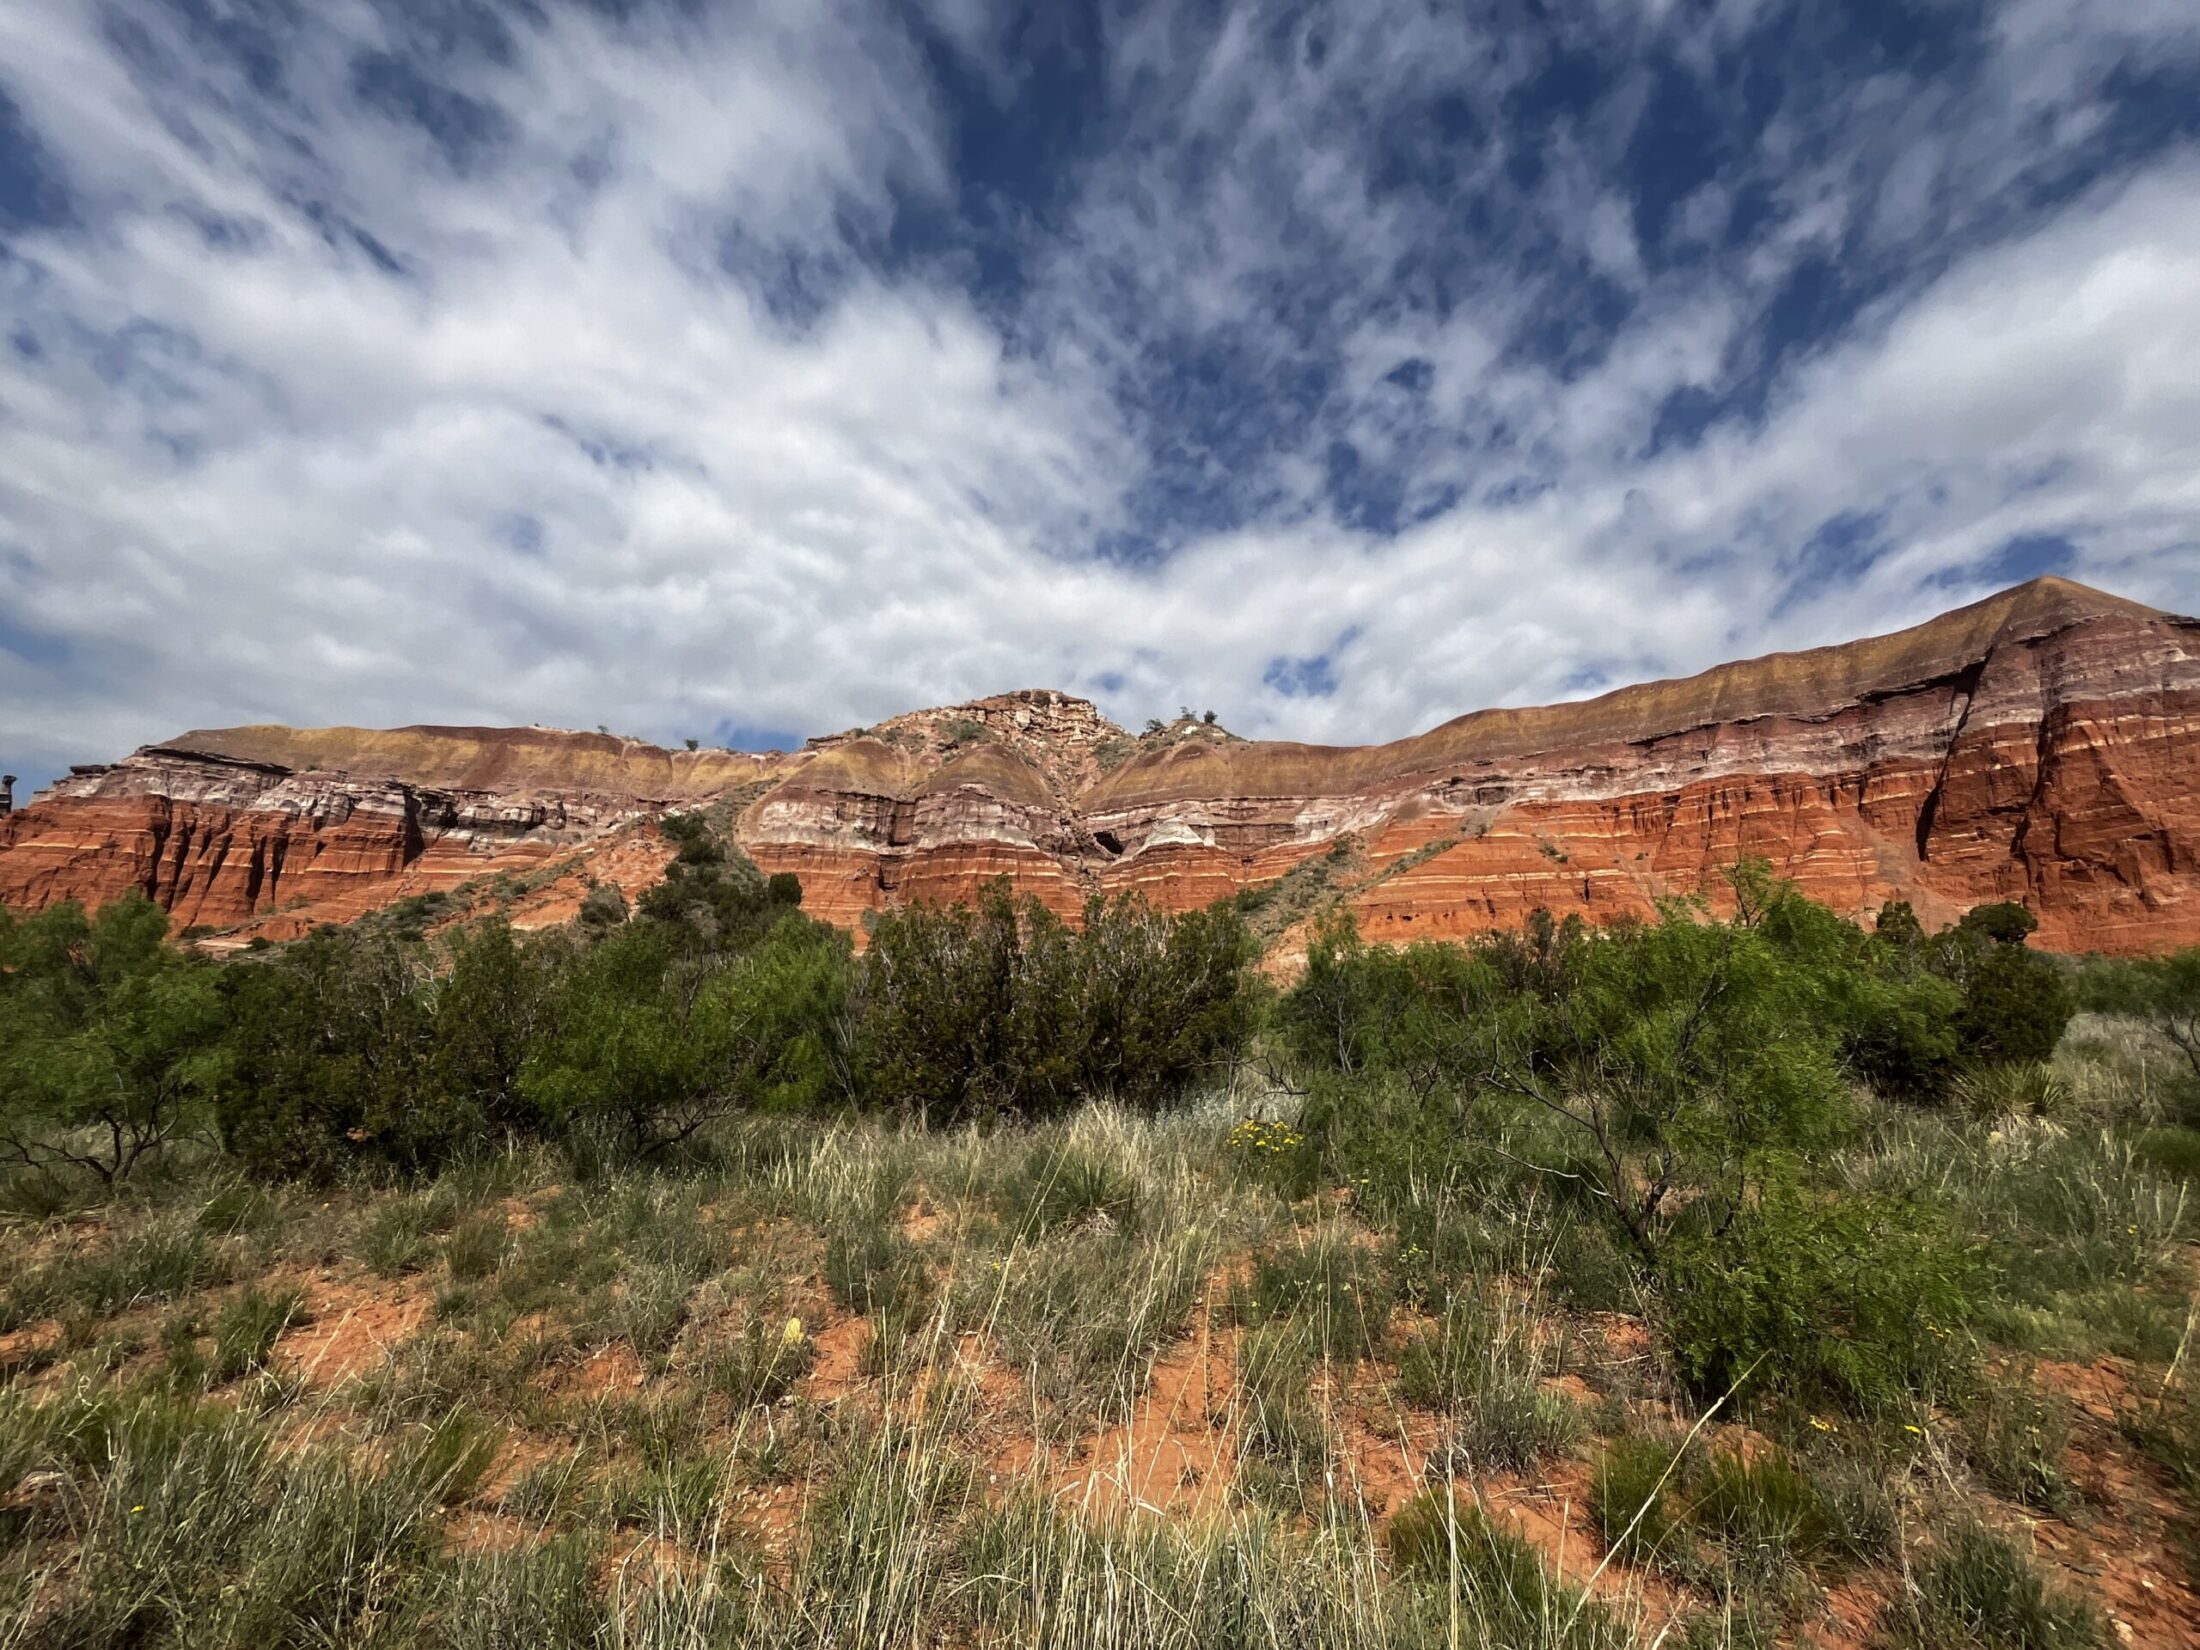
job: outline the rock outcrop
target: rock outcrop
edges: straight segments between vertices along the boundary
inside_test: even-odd
[[[559,920],[592,878],[634,888],[658,875],[664,855],[644,823],[669,810],[711,807],[764,869],[797,873],[813,913],[855,927],[865,912],[912,899],[965,897],[996,875],[1069,914],[1091,895],[1133,889],[1177,909],[1285,879],[1353,905],[1371,938],[1449,937],[1515,921],[1536,907],[1603,920],[1649,912],[1660,895],[1710,889],[1738,856],[1760,856],[1834,908],[1858,913],[1899,895],[1939,923],[1984,900],[2024,899],[2042,916],[2041,942],[2071,950],[2147,951],[2200,941],[2200,623],[2046,578],[1891,636],[1739,663],[1555,707],[1477,712],[1393,745],[1347,748],[1247,742],[1191,722],[1133,739],[1083,700],[1046,691],[1009,694],[814,740],[794,754],[670,751],[608,736],[529,729],[231,729],[187,734],[108,766],[79,769],[0,822],[0,903],[21,907],[142,888],[188,926],[279,936],[415,895],[501,877],[519,920]]]

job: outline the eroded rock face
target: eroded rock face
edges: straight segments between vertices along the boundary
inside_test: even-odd
[[[1649,913],[1661,895],[1718,889],[1721,868],[1755,854],[1838,910],[1858,913],[1903,896],[1935,923],[1989,899],[2025,899],[2042,916],[2041,942],[2068,949],[2144,951],[2200,942],[2200,625],[2049,578],[1889,637],[1755,660],[1553,708],[1477,713],[1392,745],[1342,749],[1244,741],[1194,724],[1135,741],[1083,700],[1050,691],[1010,694],[811,741],[790,756],[671,751],[610,737],[533,729],[225,730],[191,734],[64,780],[0,823],[0,902],[23,907],[142,888],[187,924],[277,935],[502,870],[561,892],[520,909],[523,920],[560,920],[589,877],[644,884],[663,862],[638,824],[673,809],[714,805],[763,868],[799,874],[813,913],[855,927],[865,912],[917,898],[963,899],[999,875],[1067,914],[1093,894],[1135,890],[1170,908],[1192,907],[1299,871],[1352,903],[1371,938],[1446,937],[1514,923],[1536,906],[1602,920]]]

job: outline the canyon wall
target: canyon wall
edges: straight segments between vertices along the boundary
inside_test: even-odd
[[[810,911],[855,928],[866,912],[917,898],[963,898],[997,875],[1070,914],[1090,896],[1134,889],[1174,909],[1277,883],[1299,894],[1282,909],[1341,898],[1375,939],[1442,938],[1515,922],[1536,906],[1602,920],[1647,913],[1662,895],[1718,888],[1721,868],[1753,854],[1845,913],[1904,896],[1935,924],[1985,900],[2022,899],[2041,915],[2040,944],[2131,953],[2200,942],[2200,624],[2047,578],[1890,636],[1753,660],[1562,706],[1474,713],[1393,745],[1346,748],[1251,742],[1190,722],[1132,738],[1083,700],[1047,691],[1010,694],[817,739],[793,754],[666,751],[634,740],[542,729],[233,729],[188,733],[108,766],[79,769],[0,821],[0,904],[21,908],[141,889],[219,945],[346,920],[410,895],[495,887],[518,922],[562,921],[594,881],[636,892],[661,873],[665,852],[650,822],[667,811],[708,807],[764,869],[800,875]]]

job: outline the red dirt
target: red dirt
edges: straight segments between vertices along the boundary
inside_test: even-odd
[[[2121,1360],[2103,1360],[2089,1365],[2044,1359],[2033,1367],[2038,1385],[2072,1401],[2081,1412],[2103,1422],[2114,1423],[2129,1410],[2132,1396],[2129,1366]]]
[[[1490,1515],[1507,1523],[1542,1555],[1553,1571],[1575,1585],[1588,1587],[1595,1598],[1625,1608],[1639,1607],[1647,1624],[1674,1623],[1687,1613],[1693,1603],[1686,1592],[1645,1571],[1616,1562],[1600,1567],[1605,1550],[1590,1515],[1591,1467],[1581,1459],[1556,1460],[1532,1476],[1498,1475],[1483,1480],[1475,1487]]]
[[[1799,1644],[1809,1650],[1852,1650],[1872,1642],[1895,1584],[1888,1577],[1874,1573],[1862,1573],[1847,1578],[1825,1591],[1816,1615],[1799,1625]]]
[[[867,1318],[847,1317],[817,1329],[811,1337],[816,1356],[804,1383],[811,1397],[822,1403],[835,1403],[849,1394],[858,1385],[861,1356],[872,1332]]]
[[[12,1376],[20,1365],[50,1356],[57,1351],[62,1339],[62,1327],[57,1320],[48,1319],[32,1323],[0,1335],[0,1380]]]
[[[648,1372],[635,1351],[626,1342],[612,1342],[597,1349],[576,1364],[568,1365],[557,1373],[552,1386],[559,1397],[584,1401],[611,1394],[638,1390],[648,1383]]]
[[[312,1384],[326,1388],[378,1368],[390,1350],[411,1336],[425,1318],[428,1302],[420,1285],[409,1281],[386,1283],[339,1282],[320,1276],[305,1281],[306,1302],[303,1319],[278,1338],[274,1350],[276,1362],[293,1366]]]
[[[1156,1360],[1146,1389],[1128,1421],[1102,1430],[1083,1454],[1081,1464],[1055,1480],[1055,1493],[1074,1504],[1102,1511],[1209,1512],[1220,1506],[1234,1476],[1237,1446],[1233,1421],[1237,1332],[1231,1328],[1215,1331],[1204,1311],[1193,1335]]]

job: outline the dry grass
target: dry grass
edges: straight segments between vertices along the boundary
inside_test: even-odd
[[[255,1192],[183,1171],[130,1204],[17,1221],[0,1234],[9,1326],[0,1353],[0,1650],[33,1645],[528,1645],[1576,1646],[1863,1643],[1847,1599],[1911,1600],[1901,1632],[2001,1598],[2051,1613],[2061,1645],[2101,1614],[2129,1620],[2143,1643],[2190,1644],[2200,1611],[2174,1554],[2195,1512],[2158,1456],[2187,1435],[2150,1411],[2123,1426],[2031,1402],[1883,1418],[1699,1414],[1680,1399],[1648,1322],[1575,1303],[1551,1261],[1577,1214],[1479,1203],[1473,1188],[1441,1188],[1447,1226],[1410,1250],[1328,1190],[1291,1203],[1223,1148],[1238,1101],[1158,1120],[1098,1106],[1035,1132],[921,1134],[882,1126],[759,1122],[728,1133],[705,1168],[578,1182],[551,1156],[507,1158],[411,1191]],[[2094,1308],[2191,1262],[2189,1213],[2100,1121],[2142,1104],[2146,1053],[2092,1027],[2105,1052],[2059,1059],[2072,1115],[2019,1125],[1890,1118],[1848,1168],[1858,1183],[1929,1184],[1978,1231],[2032,1243],[2030,1271],[2007,1280],[2004,1319],[2111,1359]],[[2021,1496],[2054,1538],[1953,1552],[1934,1536],[1954,1496],[1992,1526]],[[2162,1391],[2167,1355],[2134,1363],[2133,1391]],[[2079,1493],[2106,1471],[2132,1499],[2118,1508]]]

